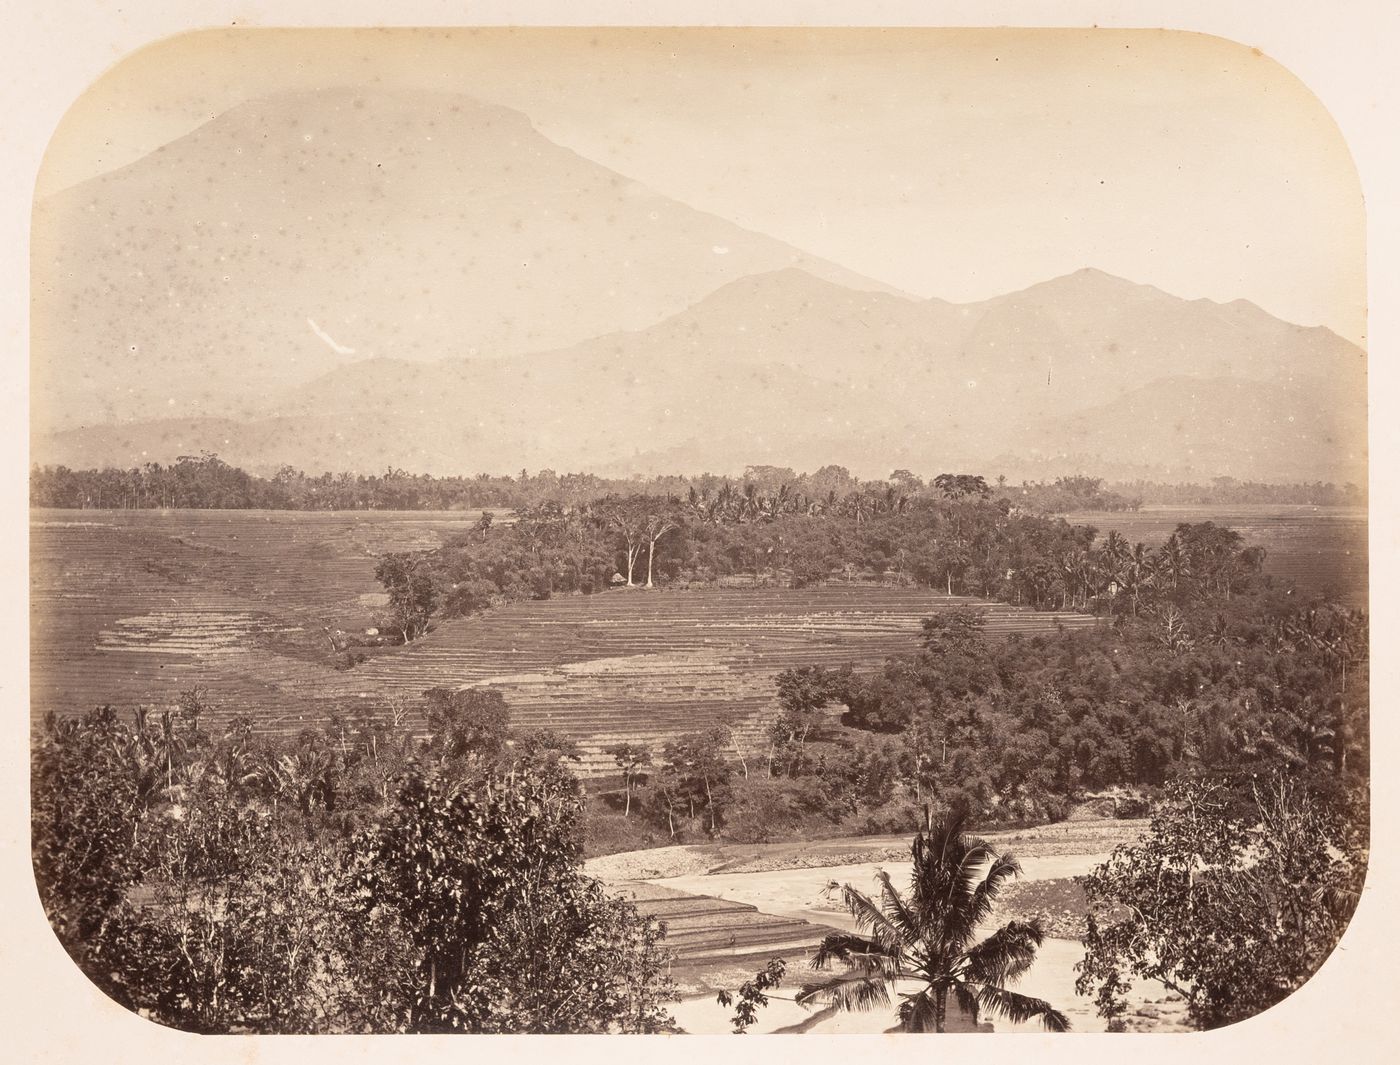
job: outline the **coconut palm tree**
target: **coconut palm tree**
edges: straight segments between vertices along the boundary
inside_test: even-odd
[[[1111,530],[1108,534],[1099,558],[1099,577],[1103,586],[1108,589],[1110,596],[1109,610],[1112,615],[1114,601],[1126,584],[1126,574],[1131,555],[1127,542],[1116,530]]]
[[[1174,590],[1178,588],[1181,581],[1192,576],[1194,568],[1189,553],[1174,532],[1159,550],[1154,560],[1157,573],[1170,582],[1170,587]]]
[[[882,887],[877,901],[848,885],[841,887],[842,900],[856,921],[859,933],[834,933],[825,937],[812,962],[820,970],[840,961],[847,971],[828,981],[806,985],[796,998],[801,1004],[825,1003],[840,1009],[864,1009],[890,1005],[892,992],[899,994],[898,1021],[905,1032],[944,1032],[949,995],[975,1022],[983,1013],[1017,1022],[1038,1018],[1048,1031],[1068,1031],[1069,1020],[1046,1002],[1006,988],[1028,970],[1045,936],[1038,921],[1008,923],[980,941],[976,937],[1003,885],[1021,871],[1011,854],[998,854],[986,841],[965,836],[966,811],[954,810],[936,822],[925,808],[925,826],[914,839],[911,892],[903,896],[884,871],[877,874]],[[901,981],[919,984],[916,990],[898,991]]]
[[[1124,564],[1123,575],[1131,597],[1131,607],[1133,616],[1137,615],[1143,588],[1150,586],[1153,570],[1151,556],[1143,543],[1139,542],[1134,544]]]

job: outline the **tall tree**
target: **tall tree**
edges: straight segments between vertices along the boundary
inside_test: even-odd
[[[730,768],[724,756],[731,739],[729,730],[721,725],[701,732],[686,734],[667,744],[664,749],[665,765],[670,781],[663,779],[663,784],[670,785],[673,780],[676,793],[687,802],[693,819],[697,802],[709,814],[710,832],[717,831],[721,807],[729,795]]]
[[[624,816],[630,816],[630,808],[633,789],[638,778],[644,770],[652,764],[651,750],[644,745],[627,742],[604,747],[604,753],[611,755],[622,773],[625,793],[625,805]]]
[[[634,577],[635,565],[646,542],[646,525],[649,512],[642,497],[625,498],[613,497],[601,502],[596,509],[611,530],[619,534],[622,538],[626,560],[626,587],[635,587]]]
[[[388,553],[380,558],[375,571],[376,578],[388,593],[392,622],[401,632],[405,644],[426,633],[430,619],[437,610],[438,602],[437,590],[430,572],[430,561],[426,556],[401,553]]]
[[[649,589],[654,587],[653,578],[654,560],[656,545],[664,536],[680,527],[679,519],[671,512],[671,508],[667,508],[647,515],[644,520],[643,530],[648,549],[647,576],[645,587]]]

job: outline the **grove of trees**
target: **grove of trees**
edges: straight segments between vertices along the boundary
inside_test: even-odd
[[[288,741],[257,736],[247,721],[209,735],[201,725],[204,695],[190,692],[182,710],[124,720],[109,708],[49,722],[34,742],[32,757],[34,865],[43,903],[62,945],[88,977],[120,1004],[163,1024],[198,1032],[653,1032],[674,1028],[664,1005],[672,997],[660,927],[581,872],[583,791],[564,765],[571,746],[546,734],[511,736],[498,694],[439,692],[425,709],[426,734],[414,735],[386,719],[337,720]]]
[[[1180,529],[1112,615],[1101,626],[995,641],[982,636],[982,615],[974,606],[944,610],[925,621],[921,651],[860,670],[836,663],[791,669],[777,676],[778,713],[761,742],[740,742],[720,729],[679,737],[655,751],[632,743],[616,750],[628,813],[636,824],[652,824],[669,838],[719,834],[755,842],[802,832],[913,830],[921,806],[964,807],[982,824],[1059,820],[1087,794],[1119,794],[1123,815],[1144,813],[1145,802],[1173,780],[1285,771],[1328,801],[1348,802],[1365,793],[1368,769],[1368,621],[1364,614],[1322,598],[1307,599],[1262,577],[1236,535],[1207,523]]]
[[[1202,589],[1227,597],[1255,582],[1267,557],[1261,548],[1244,546],[1238,533],[1212,523],[1183,524],[1156,550],[1128,542],[1114,531],[1100,541],[1094,528],[1016,509],[1005,499],[995,499],[980,478],[948,476],[938,495],[907,496],[890,487],[820,500],[778,489],[775,495],[725,488],[713,495],[694,491],[685,499],[649,495],[610,496],[574,507],[552,502],[518,509],[513,524],[480,524],[449,539],[439,550],[398,557],[380,578],[396,604],[402,601],[408,569],[434,584],[430,599],[448,617],[473,613],[507,601],[565,594],[591,594],[617,587],[688,587],[721,584],[806,586],[834,581],[869,581],[936,588],[946,594],[975,596],[1043,609],[1067,609],[1111,615],[1136,614],[1146,601]]]

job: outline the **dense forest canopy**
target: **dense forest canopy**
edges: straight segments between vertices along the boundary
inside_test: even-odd
[[[1257,586],[1227,599],[1205,581],[1164,587],[1137,616],[1122,615],[1099,627],[996,642],[983,638],[981,612],[969,607],[928,618],[919,653],[892,657],[874,670],[833,663],[792,669],[777,676],[778,713],[761,745],[748,751],[722,730],[685,736],[656,750],[632,743],[613,748],[627,817],[647,819],[670,838],[723,832],[745,840],[781,839],[803,829],[883,832],[914,828],[922,805],[968,808],[982,824],[1059,821],[1088,794],[1104,795],[1117,816],[1140,816],[1148,798],[1172,780],[1206,778],[1253,780],[1278,772],[1363,821],[1368,764],[1368,627],[1365,615],[1320,599],[1300,602],[1287,591]]]
[[[573,747],[548,733],[512,734],[499,693],[434,692],[428,696],[426,733],[409,734],[387,715],[338,719],[289,741],[261,737],[246,719],[210,733],[201,724],[209,693],[191,690],[174,710],[124,719],[109,708],[46,723],[32,751],[34,862],[42,900],[59,939],[87,975],[113,999],[157,1022],[200,1032],[651,1032],[673,1028],[664,1004],[672,995],[658,926],[580,871],[584,793],[563,764]]]

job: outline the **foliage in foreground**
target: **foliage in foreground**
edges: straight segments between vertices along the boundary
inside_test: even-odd
[[[461,783],[436,777],[410,776],[383,822],[357,841],[355,881],[367,905],[398,914],[415,952],[408,1028],[413,1031],[538,1032],[661,1031],[670,1026],[655,989],[662,965],[659,929],[639,917],[632,906],[607,896],[599,883],[578,873],[580,801],[572,777],[530,769],[504,778]]]
[[[736,1005],[732,1022],[734,1034],[746,1034],[748,1028],[757,1022],[758,1010],[768,1005],[769,1000],[765,992],[780,985],[786,971],[786,964],[783,958],[769,959],[765,967],[757,972],[753,978],[741,985],[736,995],[722,989],[717,996],[717,1004],[724,1008]]]
[[[125,1007],[166,1025],[197,1032],[653,1032],[674,1027],[663,1005],[672,997],[660,927],[579,872],[582,794],[547,737],[527,737],[508,748],[465,707],[440,697],[433,716],[440,728],[385,780],[379,752],[357,761],[305,739],[286,751],[237,729],[217,740],[167,715],[156,729],[141,715],[129,726],[107,707],[79,719],[51,722],[35,744],[32,759],[34,861],[40,896],[61,943],[91,980]],[[353,820],[336,804],[357,805]]]
[[[834,933],[824,939],[813,960],[819,970],[841,962],[846,971],[832,980],[806,985],[798,996],[800,1004],[825,1003],[840,1009],[867,1009],[891,1004],[893,993],[899,993],[898,1019],[904,1032],[945,1032],[949,996],[975,1022],[983,1013],[1017,1022],[1038,1018],[1048,1031],[1067,1032],[1069,1019],[1045,1001],[1017,993],[1007,987],[1029,970],[1044,936],[1037,920],[1008,923],[978,942],[977,929],[987,919],[1001,887],[1021,870],[1011,854],[998,854],[985,840],[965,837],[966,813],[956,809],[935,822],[930,814],[913,842],[911,890],[907,897],[895,887],[888,873],[880,871],[881,892],[877,901],[847,884],[841,888],[842,900],[864,934]],[[915,990],[899,991],[901,981],[918,984]]]
[[[1106,863],[1082,880],[1091,908],[1077,992],[1094,995],[1098,1009],[1115,1031],[1122,1029],[1128,991],[1135,980],[1155,980],[1184,997],[1192,1024],[1211,1029],[1251,1017],[1280,1002],[1312,976],[1334,949],[1356,906],[1366,870],[1360,818],[1346,821],[1325,809],[1302,788],[1280,776],[1250,788],[1244,803],[1224,783],[1176,781],[1142,841],[1117,848]]]

